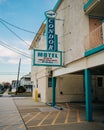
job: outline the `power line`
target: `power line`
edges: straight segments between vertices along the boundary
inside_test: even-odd
[[[13,27],[22,31],[24,31],[32,34],[41,35],[42,34],[31,31],[17,26],[8,22],[7,21],[2,19],[3,18],[0,18],[0,22],[3,22]],[[43,34],[44,37],[46,35],[44,34]]]
[[[28,54],[19,50],[8,45],[4,42],[2,41],[0,41],[0,45],[6,48],[7,48],[12,51],[19,54],[24,56],[30,59],[31,59],[31,56]]]
[[[29,44],[18,35],[13,31],[5,24],[1,21],[0,21],[2,25],[3,25],[13,34],[19,39],[25,43],[26,45],[31,46]]]
[[[38,34],[34,32],[23,28],[17,26],[10,23],[6,21],[1,18],[0,19],[3,23],[4,22],[9,25],[20,30],[33,34]]]
[[[2,41],[0,41],[1,43],[0,44],[5,47],[15,52],[18,52],[20,54],[25,54],[26,56],[30,56],[27,54],[28,53],[22,52],[19,50],[15,48],[9,46]],[[3,44],[2,45],[2,43],[3,43]]]
[[[10,48],[4,45],[2,45],[0,44],[2,46],[8,49],[13,51],[14,52],[19,54],[25,57],[30,59],[30,57],[22,53],[18,52],[17,52],[14,50],[13,50]]]
[[[15,50],[14,49],[7,46],[0,43],[0,45],[10,50],[23,56],[30,59],[31,57],[30,56],[19,51]]]

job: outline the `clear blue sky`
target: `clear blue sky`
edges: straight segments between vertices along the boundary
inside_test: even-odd
[[[10,25],[5,22],[7,22],[18,27],[31,31],[36,33],[41,25],[45,18],[44,12],[48,10],[53,9],[54,5],[56,4],[57,0],[0,0],[0,82],[7,81],[7,82],[11,82],[11,80],[15,80],[17,79],[17,75],[18,69],[19,60],[21,57],[21,64],[20,73],[20,77],[30,72],[31,70],[31,59],[17,53],[16,52],[15,54],[16,50],[25,55],[30,56],[31,54],[31,53],[28,49],[35,35],[36,34],[30,33],[28,33],[19,29],[17,29]],[[12,47],[15,52],[11,51],[11,47]],[[10,49],[6,49],[9,47]],[[19,35],[19,39],[18,37]]]

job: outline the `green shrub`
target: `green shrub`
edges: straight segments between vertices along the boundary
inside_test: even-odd
[[[20,93],[26,92],[26,89],[22,86],[18,87],[18,88],[17,92]]]

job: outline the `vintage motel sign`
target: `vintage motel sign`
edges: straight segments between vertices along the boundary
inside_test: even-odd
[[[47,50],[53,51],[57,51],[57,44],[56,46],[57,43],[55,41],[55,21],[56,13],[51,10],[45,12],[46,20],[47,23],[45,24],[47,25],[46,28],[47,44]]]
[[[47,24],[46,22],[46,32],[47,46],[46,50],[37,50],[39,49],[34,50],[33,55],[34,55],[33,60],[33,65],[36,66],[62,66],[62,52],[60,51],[58,51],[58,38],[56,34],[55,33],[55,21],[56,13],[51,10],[50,10],[46,12],[45,11],[46,20]]]
[[[34,66],[62,66],[62,52],[60,51],[55,51],[57,52],[52,51],[42,50],[36,50],[38,49],[34,50],[34,54],[33,63]]]

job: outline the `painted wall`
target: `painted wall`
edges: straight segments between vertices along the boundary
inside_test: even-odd
[[[84,101],[84,96],[83,81],[83,76],[79,75],[68,75],[61,77],[57,77],[56,82],[56,102],[63,102],[78,101]],[[51,102],[52,90],[52,88],[47,88],[47,102]]]
[[[38,79],[38,92],[40,95],[40,101],[42,102],[46,102],[46,95],[47,97],[46,92],[46,85],[47,87],[46,81],[47,77],[43,77],[43,78]]]
[[[61,20],[56,20],[56,33],[58,34],[59,40],[59,50],[63,50],[64,62],[63,60],[64,64],[65,65],[75,60],[82,58],[84,55],[84,50],[85,52],[84,45],[84,40],[85,36],[89,34],[89,20],[88,16],[84,14],[83,7],[84,4],[83,1],[79,0],[63,0],[62,4],[59,7],[57,11],[57,18],[55,19],[59,19]]]
[[[31,69],[31,80],[33,84],[33,92],[32,96],[34,100],[35,98],[35,92],[37,89],[39,94],[40,92],[41,98],[40,100],[45,102],[46,100],[46,91],[45,93],[46,89],[46,82],[47,72],[45,71],[47,71],[46,67],[41,66],[37,67],[39,66],[33,66],[32,64]],[[46,36],[42,35],[41,36],[37,41],[37,42],[34,48],[45,50],[46,50],[46,38],[45,40]],[[33,51],[32,54],[33,56]]]
[[[104,54],[104,52],[101,52],[86,58],[84,58],[84,54],[89,48],[89,44],[86,45],[86,42],[89,43],[89,37],[88,37],[90,33],[90,26],[89,17],[87,14],[86,16],[83,9],[84,3],[86,1],[80,0],[63,0],[62,4],[61,4],[57,10],[57,19],[61,19],[60,20],[56,20],[56,32],[58,33],[59,37],[59,41],[58,46],[59,44],[59,50],[63,50],[63,62],[65,66],[66,64],[66,68],[60,68],[56,70],[55,71],[53,67],[54,72],[54,76],[58,76],[61,71],[61,75],[62,74],[69,73],[81,70],[92,67],[100,65],[104,63],[102,59]],[[102,33],[103,38],[102,38],[104,42],[104,23],[103,24],[103,30],[102,28],[103,35]],[[99,39],[93,38],[96,40],[96,45],[100,45],[98,44]],[[100,32],[100,36],[97,34],[99,38],[101,36],[101,34]],[[99,29],[100,31],[100,28]],[[68,69],[70,70],[67,70]]]
[[[84,82],[83,75],[64,75],[66,76],[57,77],[56,82],[56,102],[78,102],[85,101],[85,95]],[[93,75],[92,78],[92,95],[93,101],[104,101],[104,76],[98,75]],[[50,87],[48,87],[48,78],[46,78],[46,87],[44,87],[46,90],[46,98],[44,101],[44,96],[40,99],[44,102],[48,102],[48,103],[52,102],[52,88]],[[103,86],[101,87],[99,87],[97,81],[97,77],[103,77]],[[41,89],[42,91],[40,92],[45,92]],[[41,79],[40,83],[42,81]]]
[[[83,101],[84,101],[84,91],[83,76],[79,75],[68,75],[68,72],[69,73],[84,69],[88,67],[88,68],[102,64],[104,64],[104,62],[103,58],[104,52],[100,52],[91,56],[87,58],[84,58],[85,46],[85,38],[89,33],[89,18],[88,16],[84,14],[83,5],[84,5],[83,0],[63,0],[57,10],[56,27],[56,34],[58,34],[58,50],[64,51],[63,52],[63,59],[64,65],[67,65],[67,68],[64,68],[64,72],[62,67],[58,72],[56,67],[52,68],[54,76],[57,76],[56,89],[56,101],[58,102]],[[32,67],[32,81],[34,82],[34,86],[37,86],[37,82],[38,84],[38,91],[41,95],[41,101],[44,102],[51,102],[52,94],[52,88],[48,88],[48,78],[49,76],[48,69],[51,70],[51,68],[45,67]],[[39,44],[37,40],[37,45],[36,47],[40,49],[44,49],[46,48],[46,44],[45,40],[41,39],[39,40]],[[93,82],[93,91],[95,92],[96,84],[96,77],[92,80]],[[103,33],[104,31],[104,22],[103,24]],[[67,74],[66,76],[63,76],[63,74]],[[101,91],[99,89],[99,96]],[[95,93],[92,94],[95,96]],[[58,74],[59,71],[59,76]],[[35,87],[34,90],[36,89]]]

